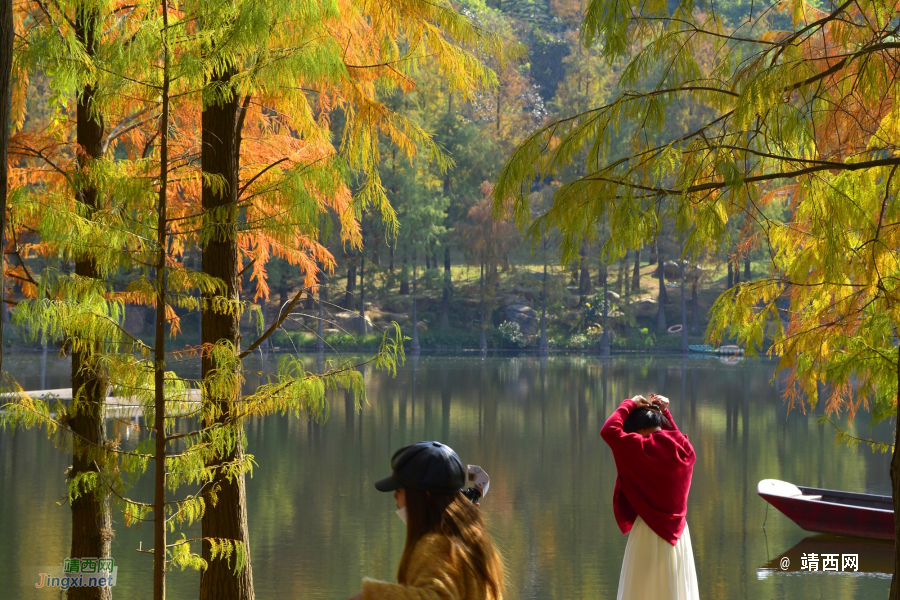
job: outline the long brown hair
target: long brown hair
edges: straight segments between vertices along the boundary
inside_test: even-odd
[[[429,493],[406,487],[405,491],[407,519],[407,533],[405,545],[398,569],[398,583],[406,584],[407,568],[415,546],[424,535],[434,532],[445,536],[451,541],[451,553],[450,562],[460,575],[465,568],[480,582],[484,583],[486,590],[485,597],[491,600],[501,600],[504,589],[502,562],[486,529],[483,517],[479,509],[463,493],[447,494]]]

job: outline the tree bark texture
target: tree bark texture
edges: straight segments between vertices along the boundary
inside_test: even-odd
[[[166,304],[167,202],[168,166],[169,94],[170,85],[168,48],[165,33],[163,37],[164,60],[161,96],[162,101],[159,138],[159,165],[160,169],[157,214],[156,308],[155,313],[154,374],[154,427],[155,431],[153,525],[154,534],[153,593],[154,600],[166,600],[167,536],[166,520],[167,474],[167,448],[165,392],[165,362],[166,348],[165,344]],[[167,0],[162,0],[161,5],[164,28],[168,26],[168,9]]]
[[[586,298],[591,294],[592,290],[591,280],[590,276],[586,250],[583,244],[579,251],[580,264],[579,289],[579,293],[581,297],[581,303],[585,302]]]
[[[409,274],[407,268],[407,259],[404,255],[402,262],[400,277],[399,294],[402,295],[409,295],[410,291],[409,284]]]
[[[617,293],[621,296],[624,295],[625,276],[626,266],[626,261],[627,253],[620,261],[619,267],[617,275],[616,288]]]
[[[667,324],[665,312],[665,305],[667,297],[665,285],[664,272],[664,262],[661,251],[658,248],[657,255],[657,268],[659,289],[658,300],[657,331],[660,334],[665,334],[667,331]]]
[[[87,452],[105,444],[105,400],[108,382],[94,367],[91,352],[78,351],[72,353],[72,389],[78,400],[73,405],[70,427],[75,436],[71,477],[90,472],[99,472],[102,465],[87,456]],[[81,495],[72,502],[72,538],[70,558],[109,558],[112,529],[109,496],[103,489]],[[82,170],[90,168],[90,162],[101,157],[104,128],[103,119],[90,113],[96,90],[87,84],[76,101],[76,141],[79,147],[77,157],[78,166]],[[77,10],[75,36],[88,56],[95,56],[98,50],[98,13],[85,9]],[[107,600],[112,597],[111,588],[93,587],[73,587],[68,590],[68,600]],[[99,278],[99,271],[92,255],[75,256],[75,275],[87,278]],[[76,192],[76,199],[90,214],[97,209],[98,191],[95,187],[84,187]]]
[[[237,204],[240,132],[236,130],[238,105],[238,98],[232,95],[226,102],[208,104],[202,112],[202,136],[201,165],[204,173],[221,176],[226,183],[224,189],[216,189],[204,184],[202,191],[202,206],[212,230],[202,249],[202,271],[222,281],[225,289],[218,292],[231,302],[239,301],[238,252],[236,229],[238,215]],[[218,488],[218,499],[215,504],[208,498],[201,524],[202,537],[224,539],[243,544],[247,558],[242,569],[234,575],[234,556],[229,560],[211,559],[210,544],[204,541],[202,557],[209,562],[207,569],[201,573],[200,600],[253,600],[254,594],[247,523],[245,480],[243,475],[229,479],[219,472],[212,483]],[[212,304],[214,295],[206,294],[201,312],[202,340],[204,346],[225,340],[233,344],[238,353],[241,341],[238,313],[216,310]],[[208,396],[204,401],[213,403],[217,411],[215,422],[219,424],[234,421],[241,389],[234,389],[220,396]],[[243,426],[239,420],[231,426],[237,427],[237,440],[232,450],[211,460],[212,467],[243,461]],[[202,360],[202,375],[205,380],[219,365],[207,354]],[[218,80],[209,84],[228,84],[229,74],[220,74]]]
[[[894,562],[893,573],[889,595],[889,600],[900,600],[900,361],[898,361],[897,370],[898,396],[897,401],[898,413],[895,417],[895,428],[894,447],[890,467],[890,476],[892,484],[892,496],[893,500],[895,533],[894,542]]]
[[[445,245],[444,252],[444,277],[442,293],[441,312],[439,326],[441,331],[444,332],[449,328],[449,304],[452,285],[451,258],[449,245]]]
[[[640,288],[641,273],[640,272],[641,250],[639,247],[635,252],[635,258],[633,272],[632,277],[631,292],[639,292]]]
[[[12,0],[0,0],[0,249],[5,248],[5,234],[7,197],[8,193],[8,147],[10,128],[12,85],[12,69],[14,30]],[[2,300],[5,296],[4,273],[0,268],[0,311],[6,313],[6,307]],[[3,329],[4,319],[0,319],[0,371],[2,371],[3,349]]]
[[[356,276],[357,270],[355,257],[351,255],[347,255],[347,259],[348,263],[346,285],[343,307],[348,310],[353,310],[354,306],[354,292],[356,285]]]
[[[698,294],[699,280],[694,278],[691,283],[691,295],[692,317],[691,332],[696,334],[699,330],[699,298]]]

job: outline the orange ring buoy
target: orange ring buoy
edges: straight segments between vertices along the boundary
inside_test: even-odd
[[[672,334],[679,333],[682,331],[683,327],[680,323],[675,325],[671,326],[667,329],[667,332]]]

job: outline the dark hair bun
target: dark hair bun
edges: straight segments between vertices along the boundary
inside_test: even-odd
[[[666,428],[669,426],[669,422],[658,407],[654,406],[649,408],[641,407],[633,409],[626,418],[623,424],[623,430],[627,433],[634,433],[642,429],[659,427]]]

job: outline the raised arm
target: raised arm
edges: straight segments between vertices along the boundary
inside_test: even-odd
[[[667,419],[670,426],[668,427],[663,427],[663,429],[678,431],[680,432],[668,408],[669,404],[669,399],[658,394],[650,394],[650,402],[659,407],[663,416]]]
[[[618,440],[622,439],[626,435],[623,429],[624,421],[628,415],[637,405],[635,401],[631,399],[626,399],[621,404],[609,417],[601,429],[600,433],[602,438],[611,446]]]
[[[665,406],[661,411],[664,417],[665,416],[667,420],[670,425],[667,429],[678,431],[680,431],[677,426],[667,406]]]

